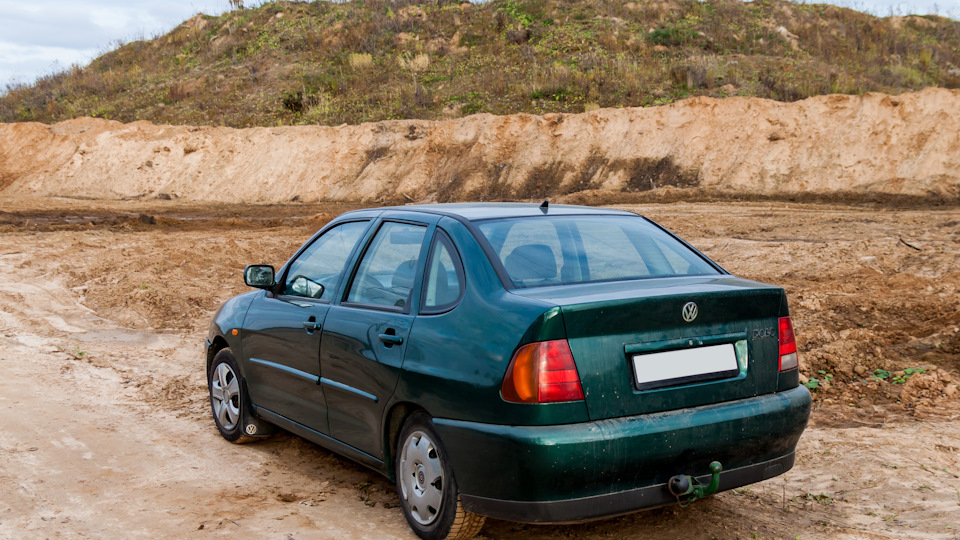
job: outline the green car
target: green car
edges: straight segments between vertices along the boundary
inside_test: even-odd
[[[480,532],[485,516],[522,522],[557,523],[589,520],[695,499],[780,475],[794,466],[796,444],[807,423],[812,397],[799,381],[796,345],[784,289],[732,276],[694,248],[650,220],[626,211],[542,204],[424,205],[354,211],[340,215],[309,240],[279,271],[261,264],[245,268],[245,283],[258,289],[228,300],[214,315],[205,347],[211,407],[219,431],[228,441],[243,442],[269,435],[277,426],[368,466],[395,481],[403,512],[412,529],[422,538],[468,538]]]

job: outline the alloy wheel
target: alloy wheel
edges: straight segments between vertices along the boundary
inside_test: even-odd
[[[211,381],[210,388],[212,406],[216,417],[221,427],[226,430],[231,430],[237,425],[240,415],[240,391],[239,380],[231,367],[226,363],[220,363],[217,367]]]

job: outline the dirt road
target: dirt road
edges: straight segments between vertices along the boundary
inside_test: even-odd
[[[280,263],[315,229],[346,206],[191,206],[168,201],[118,202],[4,198],[0,200],[0,444],[0,537],[200,537],[241,534],[253,538],[412,538],[397,506],[393,486],[376,474],[296,437],[283,435],[239,447],[221,440],[209,418],[200,347],[210,312],[226,297],[245,291],[239,276],[244,263]],[[489,520],[482,533],[485,538],[620,538],[676,536],[730,538],[960,538],[960,376],[960,209],[903,210],[762,203],[650,205],[632,208],[667,225],[736,274],[785,285],[790,295],[806,376],[819,379],[812,424],[801,440],[797,466],[786,475],[682,508],[667,508],[576,526],[532,526]],[[909,376],[904,368],[923,368]]]

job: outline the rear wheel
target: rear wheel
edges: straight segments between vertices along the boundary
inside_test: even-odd
[[[460,500],[458,488],[444,450],[429,416],[421,411],[410,416],[405,423],[399,438],[398,454],[395,462],[398,493],[406,520],[415,533],[421,538],[429,540],[452,539],[462,540],[474,537],[482,528],[486,517],[464,511]]]
[[[213,416],[217,427],[221,435],[227,440],[238,444],[253,441],[254,437],[249,436],[244,433],[245,420],[249,415],[249,400],[246,395],[245,387],[238,375],[239,369],[230,348],[224,348],[217,353],[212,363],[208,375],[208,385]]]

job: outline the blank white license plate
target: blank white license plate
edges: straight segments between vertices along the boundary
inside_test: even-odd
[[[632,357],[637,387],[641,390],[703,381],[733,376],[740,372],[733,343],[718,345],[661,352],[637,354]]]

